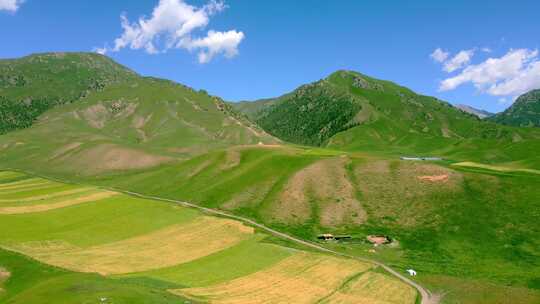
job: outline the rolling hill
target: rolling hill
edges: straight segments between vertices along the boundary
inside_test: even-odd
[[[499,113],[490,118],[491,121],[507,125],[525,127],[540,127],[540,89],[531,91],[520,96],[508,109],[501,113]]]

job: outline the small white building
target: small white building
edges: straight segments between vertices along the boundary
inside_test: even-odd
[[[412,269],[407,269],[406,271],[408,272],[410,276],[416,276],[417,274],[418,273],[414,270]]]

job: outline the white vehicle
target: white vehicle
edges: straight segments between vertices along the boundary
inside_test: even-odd
[[[410,276],[416,276],[417,274],[417,272],[416,271],[412,269],[407,269],[409,270],[405,270],[409,273]]]

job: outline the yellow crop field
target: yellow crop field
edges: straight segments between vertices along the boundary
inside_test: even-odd
[[[85,195],[75,198],[63,200],[58,202],[41,204],[37,205],[23,206],[0,207],[0,214],[19,214],[37,212],[41,212],[61,208],[79,204],[88,202],[92,202],[100,200],[111,197],[118,194],[117,192],[107,191],[103,191],[95,193]]]
[[[252,236],[254,232],[253,228],[245,226],[237,221],[201,216],[186,224],[175,225],[144,235],[112,243],[86,248],[79,248],[64,242],[34,242],[16,245],[12,249],[31,256],[45,263],[81,272],[97,272],[105,275],[138,272],[172,266],[197,259],[232,246]]]
[[[208,287],[172,290],[172,292],[190,297],[209,301],[215,303],[314,303],[340,287],[346,280],[359,273],[368,271],[372,265],[354,260],[303,252],[300,252],[283,260],[269,268],[241,278],[213,286]]]
[[[416,290],[402,282],[394,278],[378,273],[372,272],[368,272],[346,284],[336,292],[323,300],[319,303],[347,304],[351,303],[366,304],[391,304],[414,303],[417,295]]]

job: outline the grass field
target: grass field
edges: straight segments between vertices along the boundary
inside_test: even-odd
[[[2,272],[0,303],[37,303],[45,297],[56,298],[58,303],[91,303],[106,297],[106,303],[182,303],[182,297],[187,296],[193,302],[243,302],[259,299],[271,303],[290,301],[297,303],[314,303],[346,292],[341,290],[353,278],[374,275],[377,271],[372,264],[294,249],[267,242],[268,237],[237,221],[209,216],[172,204],[137,198],[93,187],[62,184],[19,174],[0,172],[0,196],[11,202],[0,213],[0,268]],[[378,274],[382,284],[397,284],[397,289],[407,295],[398,303],[415,303],[417,291],[385,274]],[[341,296],[342,303],[364,303],[374,291],[367,290],[353,297]],[[48,182],[50,187],[37,190],[35,184]],[[17,185],[17,192],[1,189]]]

